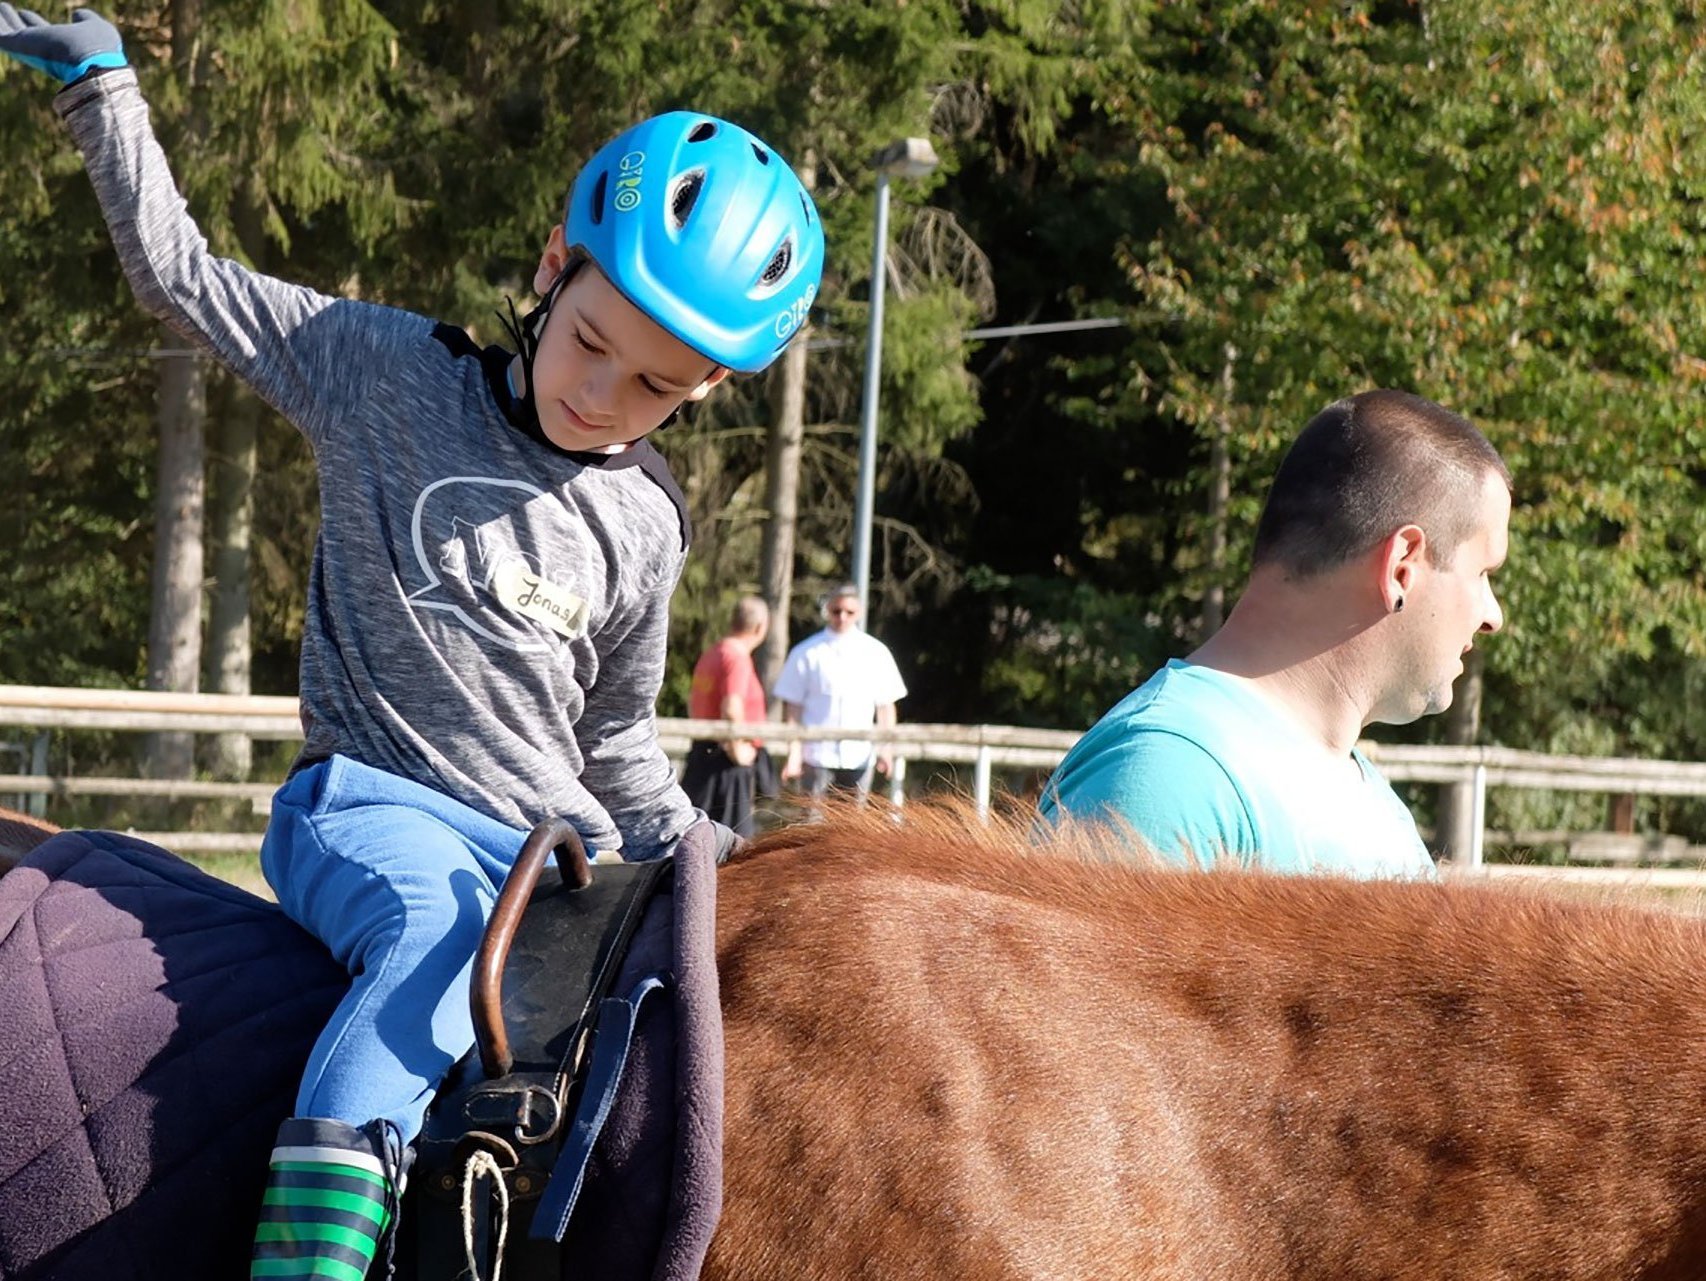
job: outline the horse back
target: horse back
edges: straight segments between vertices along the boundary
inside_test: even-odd
[[[1151,871],[1012,847],[961,823],[909,817],[903,827],[857,817],[774,840],[726,867],[720,890],[719,956],[728,1051],[726,1209],[705,1276],[801,1276],[1416,1278],[1447,1276],[1662,1277],[1706,1276],[1706,1074],[1697,1062],[1705,1041],[1691,977],[1706,947],[1700,922],[1604,905],[1569,905],[1467,887]]]

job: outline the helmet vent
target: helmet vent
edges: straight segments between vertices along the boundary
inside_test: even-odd
[[[768,165],[770,161],[770,153],[763,147],[754,142],[752,145],[752,149],[756,158],[761,164]]]
[[[601,171],[598,175],[591,194],[589,214],[593,225],[601,225],[603,221],[608,180],[608,171]]]
[[[766,290],[775,288],[787,274],[792,263],[793,253],[793,239],[792,235],[783,241],[761,274],[758,283],[760,288]]]
[[[693,127],[686,138],[689,143],[697,143],[707,141],[717,133],[717,127],[713,122],[703,121]]]
[[[670,219],[674,228],[678,230],[684,226],[704,185],[705,173],[703,169],[694,169],[678,177],[673,184],[669,196]]]
[[[805,192],[802,189],[799,193],[799,200],[806,225],[811,225],[815,218],[815,211]]]

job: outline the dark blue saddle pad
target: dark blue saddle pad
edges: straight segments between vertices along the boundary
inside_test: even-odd
[[[145,842],[108,832],[66,832],[45,843],[0,881],[0,1281],[143,1281],[244,1276],[274,1133],[289,1112],[310,1047],[348,983],[346,976],[319,944],[270,905]]]
[[[641,1010],[623,1083],[587,1168],[586,1182],[565,1240],[567,1257],[576,1263],[575,1275],[610,1281],[691,1281],[698,1276],[722,1208],[724,1052],[716,946],[716,839],[709,823],[691,827],[677,848],[669,892],[655,898],[633,940],[613,990],[628,994],[648,974],[668,976],[669,1000],[649,1001]]]
[[[291,1107],[312,1045],[347,986],[347,977],[320,944],[270,904],[140,840],[109,832],[72,831],[51,838],[0,880],[0,1281],[158,1281],[245,1276],[274,1135]],[[715,879],[707,826],[682,841],[675,888],[647,913],[617,984],[624,991],[644,973],[670,973],[673,999],[648,1011],[624,1085],[588,1170],[588,1183],[566,1241],[567,1255],[594,1275],[676,1281],[697,1276],[721,1203],[722,1046],[714,945]]]

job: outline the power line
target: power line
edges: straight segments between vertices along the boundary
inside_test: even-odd
[[[1068,321],[1030,323],[990,327],[963,331],[961,338],[965,340],[975,340],[1092,330],[1100,330],[1124,327],[1129,323],[1127,319],[1118,317],[1102,317]],[[832,335],[807,339],[807,350],[828,350],[850,346],[855,340],[850,338]]]
[[[1046,322],[990,327],[967,331],[963,336],[969,339],[979,339],[1125,327],[1128,323],[1127,319],[1116,317],[1102,317],[1072,321]]]

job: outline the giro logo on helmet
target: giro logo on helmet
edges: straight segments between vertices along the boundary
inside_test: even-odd
[[[622,156],[618,164],[621,175],[615,183],[617,189],[612,199],[615,210],[625,212],[631,211],[641,204],[641,194],[638,189],[642,178],[645,155],[644,151],[633,151]]]
[[[816,285],[810,285],[801,296],[775,317],[774,332],[778,340],[785,340],[804,322],[816,292]]]

